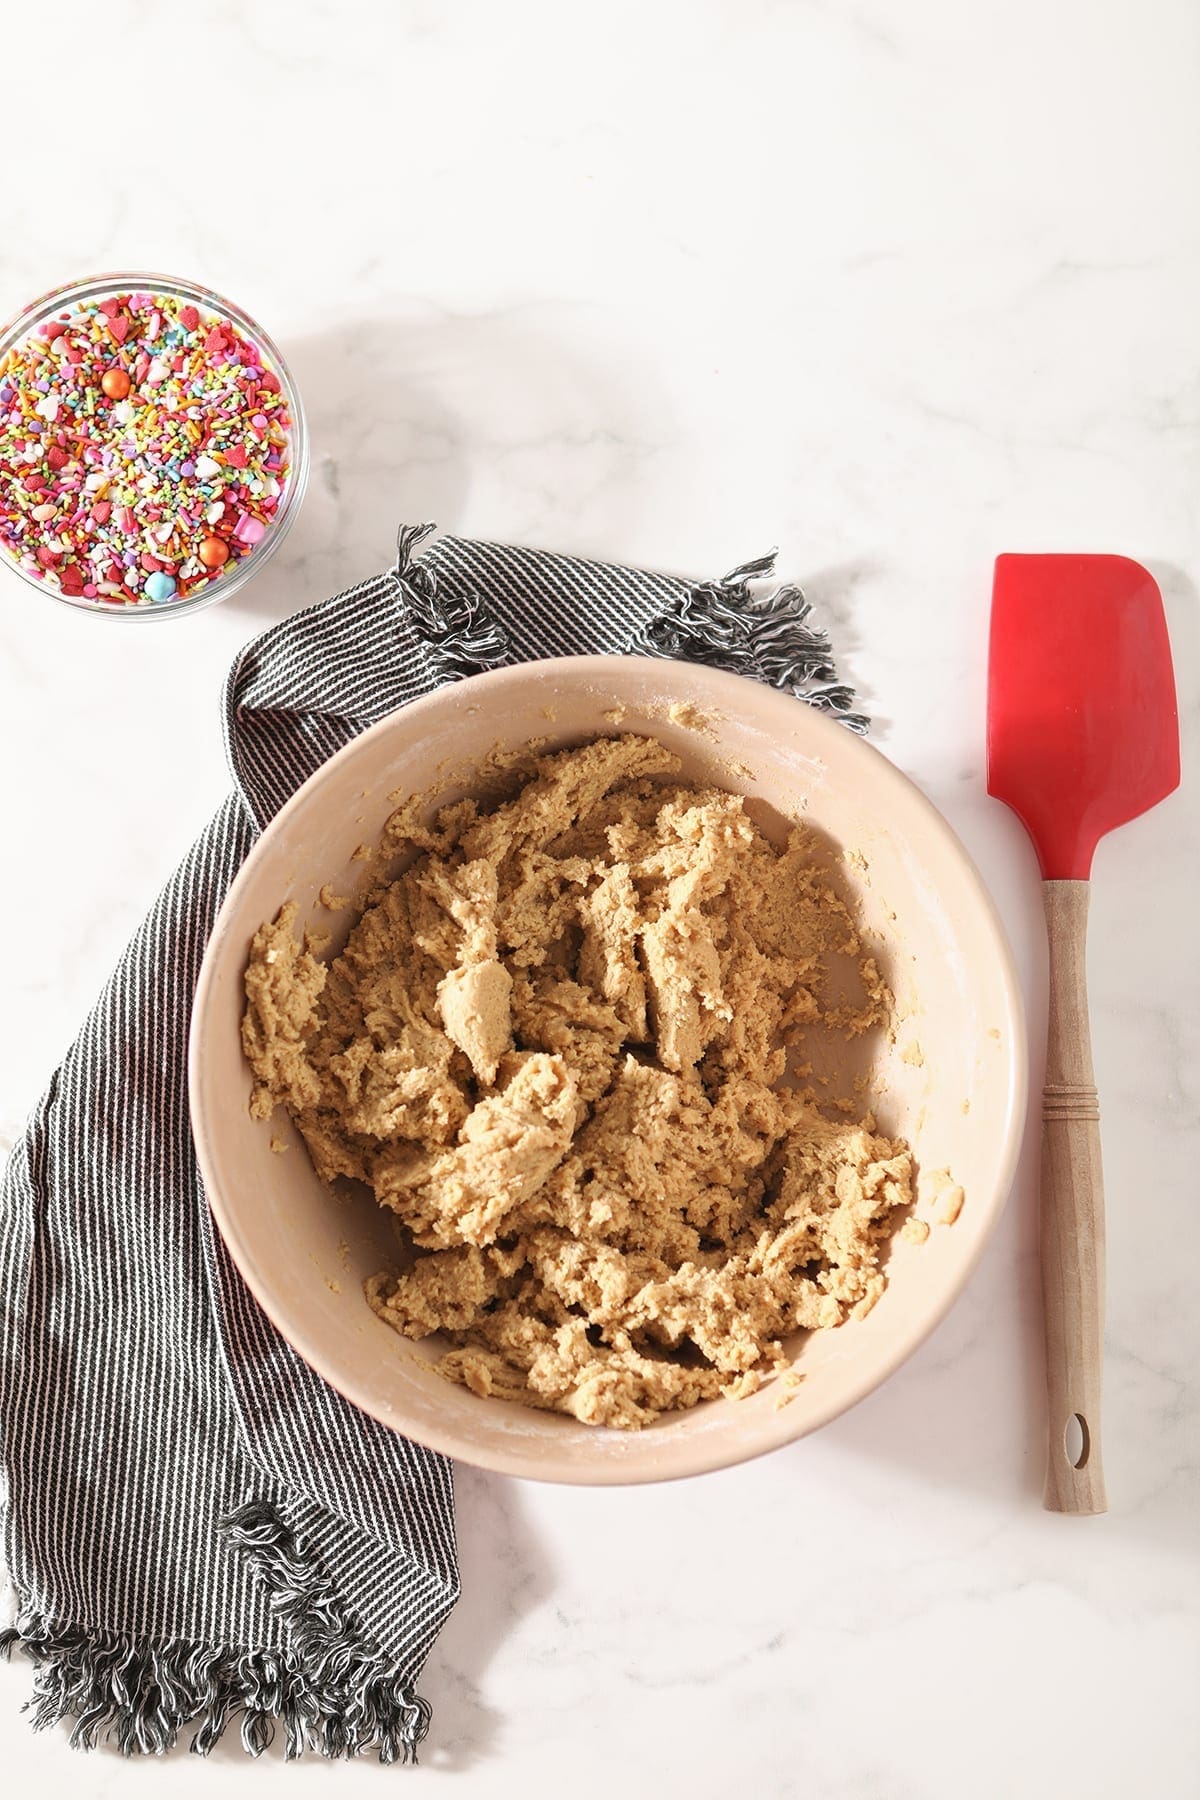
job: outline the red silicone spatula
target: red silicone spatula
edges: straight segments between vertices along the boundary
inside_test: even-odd
[[[1099,1439],[1104,1312],[1104,1220],[1099,1115],[1090,1044],[1085,965],[1085,939],[1093,852],[1100,836],[1154,806],[1177,786],[1180,774],[1178,721],[1170,648],[1160,593],[1151,575],[1134,561],[1109,555],[1003,555],[996,560],[991,618],[988,712],[988,790],[1018,813],[1033,839],[1041,865],[1049,943],[1049,1013],[1041,1160],[1041,1248],[1049,1398],[1046,1508],[1088,1515],[1107,1510]]]

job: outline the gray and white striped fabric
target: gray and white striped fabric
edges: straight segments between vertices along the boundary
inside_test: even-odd
[[[5,1487],[3,1551],[19,1610],[0,1644],[34,1659],[33,1724],[72,1723],[72,1742],[88,1748],[106,1739],[126,1753],[165,1751],[190,1724],[193,1749],[204,1755],[236,1716],[247,1752],[259,1754],[282,1723],[288,1754],[351,1755],[373,1747],[384,1762],[412,1759],[430,1716],[415,1682],[459,1591],[450,1465],[440,1456],[403,1440],[348,1405],[292,1352],[255,1304],[214,1232],[191,1148],[185,1074],[190,1005],[201,959],[217,911],[256,835],[303,780],[368,724],[445,681],[509,659],[626,649],[720,663],[786,688],[863,727],[795,588],[756,598],[747,582],[770,573],[768,557],[703,586],[614,566],[446,536],[423,548],[430,526],[401,530],[396,567],[268,630],[239,655],[224,690],[224,727],[234,791],[156,902],[47,1089],[9,1163],[0,1200],[0,1449]]]

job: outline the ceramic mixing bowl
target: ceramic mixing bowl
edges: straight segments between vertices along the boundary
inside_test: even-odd
[[[682,663],[629,657],[576,657],[503,668],[445,688],[386,717],[325,764],[278,814],[252,850],[217,919],[196,992],[190,1063],[192,1118],[200,1166],[215,1220],[246,1282],[277,1327],[303,1357],[353,1403],[414,1440],[477,1465],[512,1475],[585,1484],[616,1484],[670,1479],[734,1464],[796,1439],[833,1419],[887,1379],[930,1333],[963,1289],[1005,1202],[1018,1151],[1026,1092],[1026,1046],[1020,997],[1009,949],[992,903],[962,846],[928,799],[876,750],[809,706],[743,677]],[[777,1382],[742,1401],[715,1400],[634,1433],[588,1427],[565,1417],[473,1394],[434,1373],[439,1341],[407,1342],[381,1321],[363,1299],[363,1280],[395,1262],[395,1220],[369,1198],[333,1197],[315,1177],[302,1142],[282,1112],[269,1126],[249,1118],[250,1073],[240,1047],[244,973],[253,931],[287,899],[334,936],[327,956],[343,944],[353,915],[323,910],[318,890],[354,891],[356,846],[377,837],[397,793],[421,793],[441,781],[440,804],[470,791],[470,768],[496,747],[541,738],[558,748],[613,730],[613,708],[623,708],[620,729],[654,735],[679,754],[686,776],[742,792],[772,835],[799,817],[881,947],[878,959],[896,997],[896,1026],[834,1056],[828,1072],[836,1085],[864,1076],[881,1130],[908,1139],[923,1171],[949,1170],[966,1199],[953,1225],[935,1225],[925,1243],[893,1240],[885,1295],[865,1318],[794,1340],[792,1356],[805,1377],[782,1408]],[[288,1153],[272,1153],[270,1138],[283,1136]]]

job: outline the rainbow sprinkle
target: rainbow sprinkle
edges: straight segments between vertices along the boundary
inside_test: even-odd
[[[42,322],[0,360],[0,544],[26,572],[77,602],[103,607],[162,606],[190,600],[227,575],[265,539],[283,500],[291,469],[289,405],[278,376],[252,341],[228,319],[172,294],[133,291],[73,306]]]

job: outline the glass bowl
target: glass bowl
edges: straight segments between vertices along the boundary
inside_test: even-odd
[[[173,277],[140,272],[103,275],[62,285],[30,305],[0,333],[0,560],[40,593],[81,611],[121,620],[156,620],[194,612],[229,597],[263,566],[282,542],[301,504],[308,476],[308,435],[299,393],[276,344],[248,314],[203,285]],[[278,382],[279,408],[261,430],[280,429],[286,451],[279,468],[247,469],[259,490],[244,501],[222,500],[222,492],[250,494],[219,451],[215,475],[204,474],[206,433],[230,408],[216,409],[209,394],[192,395],[189,409],[184,388],[169,385],[182,373],[163,357],[184,356],[191,332],[210,332],[225,329],[212,354],[219,359],[229,349],[249,348],[254,357],[227,358],[222,367],[258,367]],[[33,545],[33,509],[19,489],[37,499],[34,445],[45,435],[59,436],[58,409],[63,405],[86,413],[86,427],[92,431],[98,414],[110,445],[123,421],[128,423],[134,450],[126,464],[128,483],[112,473],[106,486],[103,468],[89,453],[100,445],[101,436],[80,438],[81,454],[70,474],[79,473],[78,502],[63,497],[61,504],[76,506],[75,545],[84,561],[76,563],[51,543],[40,559]],[[157,358],[139,352],[129,337],[109,339],[114,326],[100,321],[106,303],[132,296],[166,297],[198,313],[198,324],[185,324],[169,310],[139,307],[133,318],[159,316],[163,332],[185,332]],[[134,428],[157,403],[159,387],[166,396],[172,426],[197,439],[195,461],[161,460],[153,444],[139,451]],[[111,360],[117,392],[69,382],[63,387],[50,377],[57,364],[82,345],[85,358],[95,352]],[[46,386],[26,380],[21,386],[25,402],[38,390],[42,399],[21,413],[22,425],[10,431],[12,399],[17,395],[14,353],[37,342],[47,347]],[[144,510],[163,498],[165,482],[171,497],[157,520],[134,517],[132,506],[109,504],[99,525],[93,493],[126,492],[130,486],[159,482]],[[95,594],[76,591],[79,575],[97,572],[85,551],[104,530],[106,551],[124,570],[122,581],[88,581]],[[175,547],[202,542],[215,562],[214,540],[224,546],[224,561],[207,568],[196,552],[175,558]],[[17,443],[17,455],[30,461],[31,477],[22,478],[7,459]],[[171,531],[171,513],[178,535],[164,552],[158,533]],[[57,317],[66,321],[66,337],[47,328]],[[267,522],[257,516],[271,497],[276,502]],[[11,536],[29,531],[29,543],[22,549]],[[61,562],[72,572],[66,587],[57,571]],[[173,590],[163,599],[152,595],[170,581]],[[137,583],[136,599],[125,592],[130,579]],[[130,401],[121,390],[123,380],[134,392]],[[31,433],[22,445],[16,442],[25,428]],[[45,487],[39,507],[51,504]],[[115,512],[122,526],[109,529]],[[49,349],[61,338],[57,356]]]

